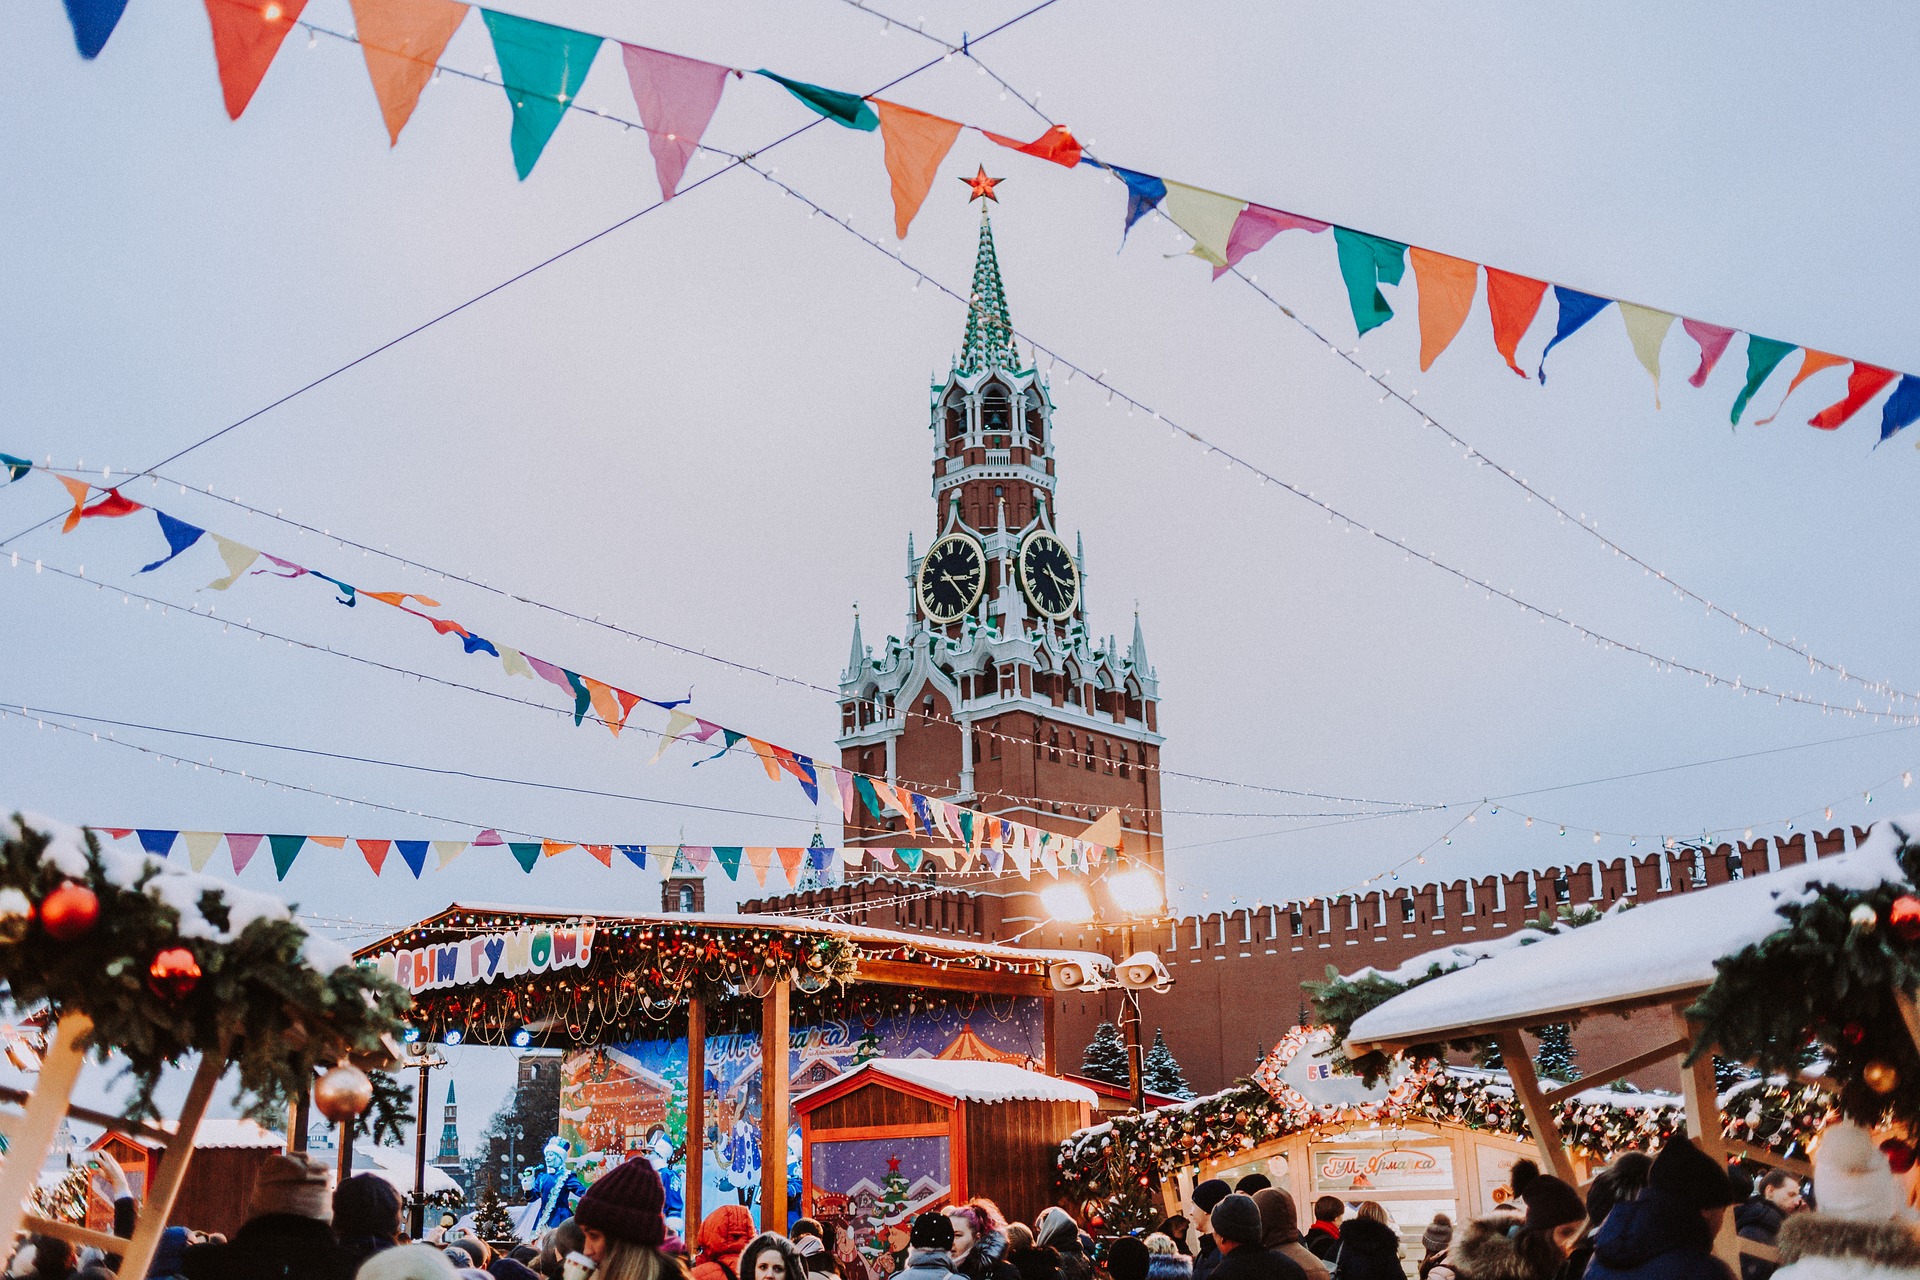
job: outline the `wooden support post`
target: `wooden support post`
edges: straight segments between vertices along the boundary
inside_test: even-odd
[[[1920,1050],[1920,1013],[1911,994],[1895,986],[1893,993],[1894,1000],[1910,1036]]]
[[[696,994],[688,997],[688,1028],[687,1131],[683,1196],[685,1222],[681,1235],[688,1242],[697,1242],[702,1220],[706,1124],[705,1089],[706,1063],[706,1009],[701,997]]]
[[[1050,991],[1041,997],[1043,1006],[1043,1056],[1042,1071],[1049,1076],[1058,1076],[1057,1015],[1057,997]]]
[[[335,1183],[336,1188],[353,1176],[353,1153],[358,1117],[350,1116],[335,1125],[338,1150]]]
[[[130,1277],[146,1275],[191,1160],[198,1128],[213,1091],[228,1064],[229,1041],[223,1039],[218,1052],[204,1055],[195,1074],[171,1140],[159,1154],[131,1239],[123,1256],[119,1272]]]
[[[12,1134],[4,1162],[0,1162],[0,1240],[11,1241],[19,1231],[25,1214],[25,1199],[37,1180],[41,1166],[57,1131],[84,1060],[83,1042],[92,1030],[91,1020],[81,1013],[67,1013],[57,1023],[53,1041],[44,1054],[35,1087]],[[143,1262],[141,1271],[127,1273],[145,1275]]]
[[[289,1119],[286,1151],[290,1154],[304,1154],[308,1148],[310,1120],[310,1088],[302,1087],[289,1103]]]
[[[1545,1100],[1519,1030],[1507,1030],[1499,1034],[1498,1039],[1505,1067],[1534,1137],[1536,1147],[1555,1175],[1570,1184],[1578,1184],[1569,1153],[1561,1141],[1551,1107]]]
[[[761,1160],[760,1229],[785,1234],[787,1227],[787,1150],[789,1127],[789,1036],[790,984],[785,979],[775,982],[764,997],[761,1036]]]
[[[1726,1167],[1728,1154],[1724,1138],[1712,1057],[1710,1050],[1682,1070],[1682,1090],[1690,1140],[1722,1168]],[[1730,1208],[1715,1238],[1714,1253],[1739,1275],[1740,1269],[1740,1242]],[[1687,1039],[1689,1045],[1698,1045],[1700,1029],[1685,1016],[1685,1005],[1676,1004],[1672,1008],[1673,1023],[1677,1034]]]

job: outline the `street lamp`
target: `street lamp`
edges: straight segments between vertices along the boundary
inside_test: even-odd
[[[1103,930],[1119,929],[1122,957],[1110,976],[1103,974],[1077,975],[1073,985],[1083,990],[1121,989],[1122,993],[1122,1033],[1127,1047],[1131,1099],[1136,1112],[1145,1111],[1144,1056],[1138,995],[1143,989],[1164,993],[1173,983],[1163,964],[1152,951],[1135,951],[1134,928],[1141,923],[1150,923],[1165,913],[1165,894],[1161,876],[1150,867],[1141,866],[1115,873],[1104,878],[1107,898],[1120,917],[1117,925],[1105,921],[1084,884],[1066,880],[1040,891],[1041,903],[1056,924],[1081,924],[1098,921]]]
[[[407,1042],[404,1066],[419,1072],[416,1100],[415,1171],[413,1198],[409,1221],[411,1237],[418,1242],[424,1231],[424,1172],[426,1161],[426,1134],[429,1074],[432,1069],[445,1066],[447,1062],[431,1044],[415,1039]]]

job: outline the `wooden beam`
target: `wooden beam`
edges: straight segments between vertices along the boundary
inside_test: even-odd
[[[214,1089],[227,1067],[231,1039],[224,1036],[217,1051],[203,1055],[191,1084],[170,1142],[157,1156],[131,1239],[123,1254],[119,1273],[131,1276],[145,1276],[167,1224],[193,1152],[198,1127]]]
[[[25,1214],[25,1201],[37,1178],[66,1108],[84,1061],[84,1043],[94,1024],[81,1013],[68,1013],[59,1019],[52,1042],[42,1057],[38,1078],[4,1162],[0,1162],[0,1240],[13,1240]],[[129,1274],[145,1275],[144,1269]]]
[[[1792,1173],[1801,1178],[1811,1180],[1814,1176],[1814,1169],[1810,1162],[1783,1156],[1765,1147],[1738,1139],[1725,1139],[1726,1145],[1731,1152],[1749,1160]]]
[[[1042,996],[1051,990],[1047,976],[986,971],[959,967],[941,970],[926,964],[905,961],[861,960],[848,981],[917,988],[976,992],[995,995]]]
[[[1725,1141],[1710,1046],[1705,1047],[1710,1051],[1703,1052],[1697,1060],[1682,1068],[1682,1087],[1689,1139],[1724,1170],[1727,1163],[1728,1150]],[[1713,1245],[1714,1254],[1738,1274],[1740,1269],[1738,1236],[1733,1214],[1726,1212]],[[1699,1028],[1686,1017],[1686,1003],[1675,1003],[1670,1011],[1676,1033],[1694,1046],[1699,1043]]]
[[[1597,1088],[1621,1079],[1636,1071],[1669,1058],[1683,1055],[1692,1043],[1684,1038],[1678,1038],[1659,1047],[1598,1070],[1580,1080],[1556,1088],[1544,1094],[1542,1099],[1549,1105],[1557,1104],[1587,1089]]]
[[[1907,1030],[1917,1049],[1920,1049],[1920,1010],[1917,1010],[1912,995],[1896,986],[1893,990],[1893,996]]]
[[[170,1140],[171,1134],[160,1126],[142,1121],[129,1120],[123,1117],[81,1106],[69,1104],[67,1114],[71,1117],[109,1130],[143,1138],[161,1145]],[[32,1096],[31,1092],[7,1086],[0,1086],[0,1102],[24,1106]]]
[[[1578,1181],[1570,1155],[1561,1141],[1551,1108],[1540,1089],[1538,1080],[1518,1029],[1502,1031],[1498,1038],[1505,1068],[1525,1114],[1537,1148],[1556,1176],[1572,1185]]]
[[[787,1229],[787,1150],[790,1122],[789,1092],[790,1012],[790,982],[783,979],[772,984],[763,1000],[761,1036],[761,1156],[760,1229],[784,1235]]]
[[[702,998],[696,993],[688,998],[688,1065],[687,1128],[683,1198],[685,1220],[681,1234],[684,1239],[697,1241],[702,1220],[706,1121],[705,1092],[706,1058],[706,1008]]]
[[[126,1239],[62,1220],[50,1219],[28,1212],[23,1221],[24,1228],[28,1231],[61,1239],[80,1247],[92,1247],[111,1255],[118,1255],[127,1245]]]

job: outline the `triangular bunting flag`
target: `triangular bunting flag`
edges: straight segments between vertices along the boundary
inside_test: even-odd
[[[835,783],[839,791],[844,822],[853,819],[856,791],[853,774],[837,767],[827,766],[832,769]]]
[[[1828,368],[1844,366],[1850,363],[1848,358],[1804,348],[1803,361],[1791,381],[1781,401],[1772,414],[1755,421],[1754,426],[1766,425],[1774,421],[1795,390],[1805,381],[1814,374]]]
[[[820,86],[789,79],[761,68],[756,73],[782,85],[796,98],[823,117],[846,127],[863,131],[872,131],[878,127],[879,119],[873,110],[860,95],[828,89]]]
[[[714,856],[714,848],[705,846],[682,846],[679,853],[685,856],[687,865],[697,872],[704,872]]]
[[[577,96],[603,37],[484,9],[481,13],[490,33],[503,84],[513,111],[511,145],[518,177],[526,179],[572,101]]]
[[[365,860],[376,876],[380,875],[392,843],[386,840],[356,839],[355,843]]]
[[[508,677],[521,676],[534,679],[534,673],[530,665],[518,650],[507,646],[499,646],[499,654],[504,672]]]
[[[248,834],[228,833],[227,841],[231,863],[236,874],[242,873],[252,859],[265,836],[257,834]]]
[[[1856,361],[1848,379],[1846,396],[1822,410],[1809,420],[1809,425],[1824,430],[1834,430],[1846,422],[1898,376],[1894,371],[1860,363]]]
[[[86,481],[69,476],[57,475],[56,477],[67,490],[73,504],[62,525],[62,534],[71,533],[79,524],[89,495],[90,487]]]
[[[982,130],[985,137],[997,144],[1025,154],[1071,168],[1079,164],[1083,155],[1083,149],[1065,125],[1053,125],[1037,139],[1027,142]]]
[[[1697,388],[1702,387],[1728,346],[1735,330],[1690,319],[1682,319],[1682,328],[1699,344],[1700,360],[1695,372],[1688,379],[1689,384]]]
[[[800,867],[808,852],[805,847],[777,847],[776,852],[787,880],[790,886],[797,886]]]
[[[542,855],[546,858],[551,858],[568,849],[576,847],[574,843],[551,840],[542,840]]]
[[[302,13],[307,0],[206,0],[226,109],[231,119],[239,120],[286,37]]]
[[[647,846],[639,844],[620,844],[615,846],[617,850],[627,858],[633,865],[642,870],[646,870],[647,862]]]
[[[220,555],[229,572],[227,576],[208,583],[205,589],[226,590],[248,571],[261,555],[259,551],[216,534],[212,535]]]
[[[1451,342],[1464,324],[1472,305],[1477,287],[1478,265],[1472,262],[1413,246],[1409,254],[1416,281],[1421,342],[1420,369],[1426,371]]]
[[[1744,386],[1734,403],[1730,416],[1730,421],[1735,427],[1754,394],[1786,356],[1795,348],[1794,344],[1749,334],[1747,351],[1748,370]]]
[[[394,842],[397,850],[415,879],[421,877],[430,842],[401,840]]]
[[[1167,184],[1159,177],[1109,165],[1109,171],[1123,180],[1128,192],[1128,203],[1123,224],[1122,245],[1131,227],[1144,215],[1154,209],[1167,194]]]
[[[450,0],[352,0],[355,30],[392,145],[396,143],[447,44],[467,14],[468,5]]]
[[[569,688],[574,696],[574,723],[577,728],[583,723],[586,713],[592,703],[592,695],[582,677],[570,670],[562,670]]]
[[[916,847],[908,847],[894,849],[895,856],[901,865],[911,872],[917,872],[921,866],[924,859],[924,850]]]
[[[192,870],[197,872],[202,870],[218,847],[223,837],[220,832],[182,832]]]
[[[1379,288],[1380,283],[1398,285],[1403,278],[1407,245],[1337,226],[1334,230],[1338,260],[1357,331],[1363,336],[1392,317],[1393,312]]]
[[[770,744],[746,735],[745,740],[751,750],[759,759],[770,781],[779,781],[781,774],[780,764],[774,753],[774,749]]]
[[[710,851],[729,881],[737,880],[743,851],[743,847],[733,846],[714,846]]]
[[[456,840],[452,841],[432,841],[432,849],[436,859],[436,870],[444,870],[469,847],[468,842]]]
[[[604,682],[588,677],[580,677],[581,681],[588,692],[593,710],[616,738],[624,726],[624,717],[613,688]]]
[[[753,872],[756,882],[763,887],[772,864],[774,851],[772,847],[747,847],[744,851],[746,862]]]
[[[270,835],[268,839],[277,880],[284,880],[305,843],[305,837],[301,835]]]
[[[647,135],[663,200],[671,199],[719,104],[730,68],[645,47],[622,44],[622,52],[636,106]]]
[[[66,7],[72,28],[77,49],[84,59],[93,60],[101,52],[124,12],[128,0],[66,0]]]
[[[1622,301],[1617,304],[1636,356],[1650,374],[1654,382],[1656,408],[1660,407],[1659,391],[1661,347],[1675,319],[1674,315],[1628,302]]]
[[[1920,379],[1912,375],[1902,375],[1899,383],[1884,405],[1880,440],[1883,442],[1899,430],[1920,419]]]
[[[1544,363],[1553,348],[1581,328],[1612,301],[1555,284],[1554,291],[1559,310],[1554,335],[1543,350],[1536,376],[1544,385]]]
[[[116,488],[108,490],[105,496],[79,513],[79,518],[119,518],[147,508],[144,505],[126,498]]]
[[[179,833],[174,830],[137,829],[139,843],[147,854],[162,858],[168,857],[172,846]]]
[[[542,852],[542,843],[537,842],[508,842],[510,851],[525,873],[531,873]]]
[[[604,866],[610,869],[612,865],[613,846],[606,844],[587,844],[582,846],[587,852]]]
[[[878,109],[879,130],[883,141],[884,163],[890,178],[897,239],[905,239],[910,224],[921,207],[942,162],[950,150],[962,126],[956,122],[876,98],[873,105]]]
[[[1166,216],[1194,241],[1191,253],[1222,270],[1228,265],[1226,255],[1231,234],[1242,211],[1249,207],[1248,201],[1168,180],[1163,207]]]
[[[648,763],[656,763],[671,744],[684,732],[695,725],[696,718],[678,710],[669,713],[669,721],[661,735],[655,751]]]
[[[168,554],[138,570],[140,574],[154,571],[197,543],[205,530],[176,519],[160,511],[154,510],[160,529],[169,546]]]
[[[1223,263],[1215,268],[1214,279],[1234,267],[1245,257],[1262,248],[1279,233],[1291,229],[1299,229],[1314,233],[1330,230],[1330,224],[1250,203],[1238,216],[1228,238]]]
[[[1534,320],[1548,287],[1545,282],[1488,267],[1486,271],[1489,308],[1496,349],[1512,371],[1523,378],[1527,376],[1517,361],[1517,347]]]
[[[108,828],[97,828],[95,829],[102,832],[117,840],[124,839],[134,834],[134,829]]]
[[[4,467],[8,474],[7,483],[11,483],[20,479],[31,472],[33,465],[30,460],[18,457],[0,452],[0,467]]]
[[[497,831],[493,829],[486,829],[479,833],[471,843],[476,846],[498,846],[505,843]]]
[[[343,849],[346,842],[346,837],[315,836],[311,835],[306,838],[311,843],[338,850]]]

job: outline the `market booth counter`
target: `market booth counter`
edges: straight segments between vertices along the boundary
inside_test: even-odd
[[[1085,1124],[1098,1098],[1088,1087],[1000,1062],[917,1059],[874,1059],[795,1100],[802,1136],[802,1212],[858,1234],[870,1223],[887,1226],[921,1210],[983,1197],[993,1200],[1011,1220],[1032,1220],[1051,1200],[1055,1152],[1062,1139]]]

